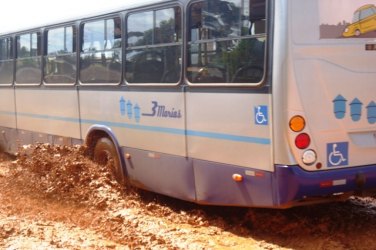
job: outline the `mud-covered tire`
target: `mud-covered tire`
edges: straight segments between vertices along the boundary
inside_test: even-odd
[[[119,160],[118,153],[116,147],[112,141],[108,138],[104,137],[99,139],[95,145],[93,153],[93,160],[97,163],[102,165],[109,165],[111,169],[110,169],[112,173],[115,180],[122,185],[125,184],[125,177]],[[110,160],[113,163],[109,164],[108,164]]]

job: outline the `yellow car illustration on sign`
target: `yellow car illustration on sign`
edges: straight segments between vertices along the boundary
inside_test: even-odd
[[[359,8],[355,11],[353,16],[353,20],[351,24],[347,26],[342,35],[345,37],[359,36],[362,34],[368,33],[368,32],[376,30],[376,6],[372,4],[368,4]]]

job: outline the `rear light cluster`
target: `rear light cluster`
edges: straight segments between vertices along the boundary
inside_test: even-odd
[[[302,160],[304,164],[309,165],[313,165],[317,160],[317,155],[315,151],[311,149],[309,149],[309,147],[311,143],[311,139],[308,133],[304,132],[305,126],[306,128],[306,123],[305,119],[301,116],[297,115],[298,116],[295,116],[290,119],[289,126],[292,131],[298,133],[295,137],[295,145],[298,149],[303,150],[305,150],[302,155]],[[316,166],[318,169],[321,168],[321,163],[317,163]]]
[[[297,148],[302,149],[306,149],[310,144],[310,138],[308,134],[304,133],[301,133],[297,135],[295,139],[295,144]]]

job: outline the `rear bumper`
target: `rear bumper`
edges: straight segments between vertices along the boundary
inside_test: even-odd
[[[323,201],[327,198],[334,197],[338,197],[342,194],[346,194],[355,192],[359,192],[376,189],[376,165],[373,165],[324,171],[310,172],[305,171],[298,166],[290,166],[276,165],[273,179],[275,184],[274,193],[274,201],[276,206],[293,206],[315,198],[319,201]]]
[[[275,165],[275,171],[272,172],[217,163],[198,160],[193,160],[194,188],[196,197],[195,201],[200,204],[254,207],[285,208],[296,206],[335,201],[346,199],[355,192],[365,191],[369,190],[376,189],[376,165],[324,171],[315,171],[309,172],[304,170],[297,165],[292,166],[280,165]],[[243,176],[243,182],[235,182],[232,178],[233,174],[239,174]]]

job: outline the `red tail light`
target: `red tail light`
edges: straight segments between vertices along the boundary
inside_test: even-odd
[[[305,133],[300,133],[302,134],[297,135],[295,139],[295,144],[297,148],[302,149],[306,149],[310,144],[311,139],[310,139],[309,135]]]

